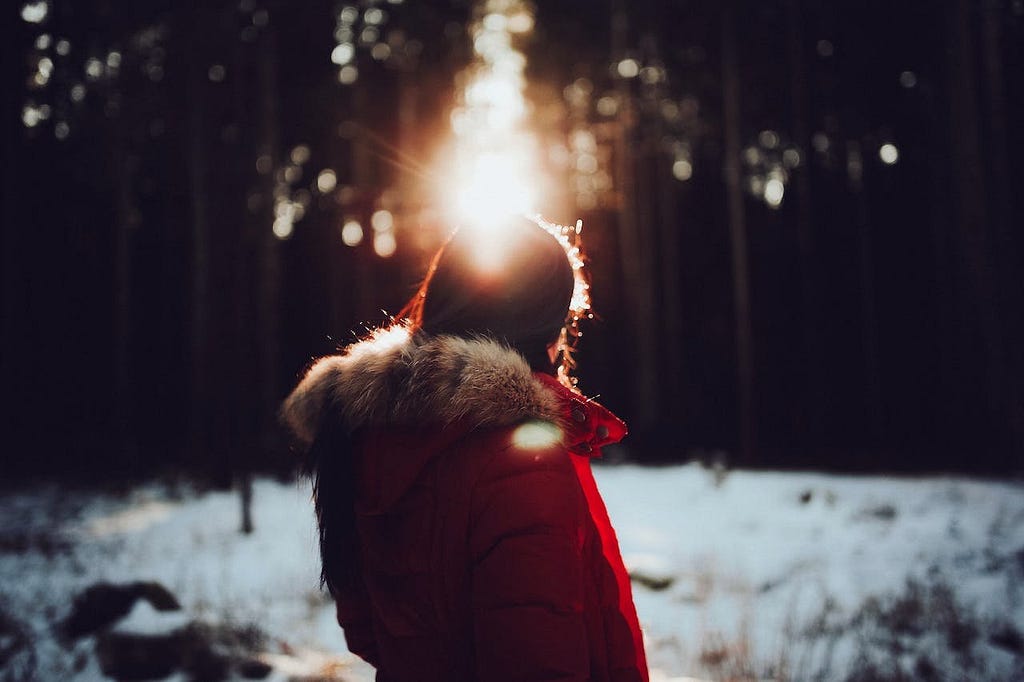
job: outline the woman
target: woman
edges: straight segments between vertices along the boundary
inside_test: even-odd
[[[473,230],[459,230],[435,256],[424,282],[394,325],[375,331],[338,354],[316,360],[284,404],[281,415],[307,453],[319,528],[323,580],[336,601],[337,617],[351,651],[375,666],[379,682],[542,680],[646,681],[648,677],[641,634],[616,538],[591,472],[590,458],[626,434],[625,424],[605,408],[576,391],[567,373],[575,324],[588,306],[577,231],[537,220],[522,220],[484,241]]]

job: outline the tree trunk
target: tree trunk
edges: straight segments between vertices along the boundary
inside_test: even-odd
[[[253,485],[253,451],[259,448],[262,431],[253,427],[263,418],[260,392],[252,385],[254,353],[239,350],[252,347],[247,341],[255,324],[255,306],[250,295],[256,259],[258,237],[264,231],[270,231],[261,219],[248,209],[248,183],[253,176],[253,161],[258,158],[260,150],[251,144],[250,122],[247,94],[250,84],[247,79],[246,46],[240,41],[234,41],[230,76],[232,105],[232,124],[235,128],[239,150],[235,155],[234,175],[238,180],[235,209],[240,214],[237,220],[231,221],[239,227],[235,237],[235,256],[231,265],[234,269],[234,342],[239,351],[230,355],[233,366],[232,379],[236,398],[232,416],[234,424],[232,441],[229,446],[231,474],[239,491],[240,511],[240,533],[251,534],[254,529],[252,517]]]
[[[754,464],[756,443],[756,416],[754,412],[754,384],[753,348],[749,285],[748,252],[744,204],[739,163],[741,156],[740,85],[736,35],[736,13],[735,0],[726,0],[723,6],[722,26],[723,64],[723,108],[725,147],[724,169],[728,200],[728,217],[732,257],[739,428],[739,452],[738,463],[748,466]]]
[[[875,289],[875,271],[873,242],[864,172],[865,165],[861,146],[859,141],[847,141],[847,160],[855,160],[861,169],[849,175],[849,188],[856,204],[855,221],[859,250],[861,309],[861,325],[864,378],[862,408],[867,420],[865,427],[869,446],[877,446],[880,440],[883,414],[883,400],[878,348],[878,328]]]
[[[253,489],[253,477],[251,472],[245,470],[240,477],[240,501],[241,517],[240,532],[243,534],[250,534],[254,531],[254,527],[252,513]]]
[[[25,209],[18,198],[24,183],[24,170],[16,161],[26,153],[25,130],[21,123],[22,89],[8,86],[0,94],[0,114],[7,123],[0,132],[0,157],[6,160],[0,172],[0,227],[2,231],[3,305],[0,323],[3,327],[2,352],[0,356],[0,380],[10,395],[27,395],[29,363],[23,362],[26,346],[27,308],[25,278],[24,230],[26,226]],[[20,83],[24,76],[24,54],[20,51],[28,44],[26,22],[14,21],[7,38],[0,45],[0,76],[6,84]],[[8,436],[4,448],[19,448],[22,444],[19,440],[34,430],[26,423],[34,409],[24,403],[14,410],[4,410],[3,425]]]
[[[631,407],[631,422],[638,433],[648,432],[654,425],[657,417],[657,321],[654,314],[653,288],[650,283],[653,276],[651,251],[659,246],[643,239],[641,232],[647,229],[638,219],[637,191],[635,173],[636,159],[634,155],[635,108],[629,82],[618,78],[616,85],[620,103],[619,125],[615,142],[615,179],[618,197],[618,242],[628,310],[627,317],[635,342],[629,353],[636,366],[629,372]],[[627,6],[620,0],[614,4],[612,20],[612,58],[621,58],[626,51],[627,31]]]
[[[664,153],[656,153],[652,170],[655,174],[654,185],[657,189],[658,214],[657,239],[661,273],[660,286],[664,323],[663,340],[664,375],[668,380],[659,382],[663,389],[661,400],[667,407],[663,416],[674,424],[682,418],[684,392],[679,388],[685,385],[684,342],[682,307],[680,253],[680,227],[677,222],[676,199],[677,181],[670,170]]]
[[[965,272],[969,286],[968,299],[978,318],[984,355],[981,365],[987,392],[990,429],[1005,430],[1002,438],[995,438],[992,444],[999,451],[1013,421],[1013,410],[1016,377],[1006,374],[1010,367],[998,306],[999,299],[997,261],[994,256],[990,225],[991,213],[988,209],[984,172],[985,160],[982,155],[971,14],[974,3],[969,0],[959,0],[949,5],[946,18],[950,34],[948,51],[951,153],[957,206],[955,233],[959,239]]]
[[[126,123],[119,121],[120,126],[112,132],[114,148],[113,154],[117,177],[116,182],[117,204],[114,249],[115,283],[113,340],[114,344],[114,422],[116,443],[120,451],[120,460],[130,469],[135,467],[137,454],[132,421],[133,417],[134,392],[132,382],[132,236],[135,228],[136,215],[131,196],[132,161],[126,147],[127,143],[121,129]]]
[[[802,352],[800,363],[804,370],[796,405],[798,440],[808,449],[820,444],[823,400],[821,374],[822,356],[818,337],[820,304],[815,283],[816,265],[812,218],[810,153],[812,148],[810,131],[807,122],[807,81],[804,57],[803,10],[801,0],[788,0],[787,9],[791,98],[791,114],[793,137],[801,156],[801,168],[796,169],[793,180],[796,208],[796,227],[800,289],[800,348]]]
[[[189,54],[186,91],[188,95],[188,165],[192,222],[192,233],[190,349],[190,378],[189,439],[191,462],[205,462],[210,442],[210,338],[209,333],[210,311],[210,247],[208,218],[206,134],[204,116],[204,99],[201,94],[202,83],[206,77],[205,68],[200,55],[193,50]],[[198,13],[186,30],[202,28],[202,13]]]
[[[987,184],[991,201],[991,223],[994,235],[1000,307],[1008,347],[1024,343],[1022,324],[1022,286],[1019,274],[1021,265],[1012,234],[1012,204],[1010,184],[1010,167],[1007,155],[1008,141],[1006,114],[1006,92],[1003,79],[1002,38],[1000,15],[1003,3],[992,0],[986,0],[982,9],[983,58],[986,78],[988,120],[987,124],[990,167]],[[1019,469],[1024,465],[1024,394],[1018,381],[1006,381],[1008,407],[1007,416],[1011,442],[1010,451],[1015,454],[1015,467]],[[1024,362],[1020,353],[1008,353],[1005,375],[1012,377],[1024,377]]]
[[[271,201],[266,212],[268,219],[262,227],[260,238],[259,324],[261,349],[259,366],[261,409],[261,445],[269,450],[275,442],[277,433],[276,414],[280,398],[277,380],[280,356],[280,263],[279,242],[270,226],[273,221],[273,206]],[[271,168],[276,168],[278,159],[277,118],[278,95],[277,80],[277,38],[274,26],[270,24],[263,39],[264,45],[260,52],[259,75],[261,82],[261,154],[271,157]],[[274,182],[272,174],[268,182]],[[272,197],[272,190],[266,194]]]

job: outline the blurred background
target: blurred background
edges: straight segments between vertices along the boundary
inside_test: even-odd
[[[1024,187],[1024,0],[663,2],[365,0],[361,2],[29,0],[5,5],[2,68],[3,385],[4,479],[61,474],[86,481],[184,471],[227,484],[240,472],[288,472],[295,466],[275,411],[308,362],[388,320],[412,294],[434,249],[456,221],[501,208],[526,208],[562,225],[581,222],[591,272],[594,320],[585,320],[579,354],[580,388],[626,418],[632,432],[617,456],[642,463],[711,459],[743,467],[865,471],[953,471],[1004,476],[1021,473],[1024,456],[1024,279]]]

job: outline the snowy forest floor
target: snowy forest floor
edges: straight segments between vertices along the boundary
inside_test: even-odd
[[[654,680],[1024,680],[1024,484],[949,476],[897,477],[716,470],[695,463],[660,467],[601,464],[594,467],[629,568]],[[103,680],[94,635],[70,639],[58,633],[76,595],[97,582],[159,581],[181,602],[181,612],[158,612],[142,601],[112,628],[145,633],[194,621],[247,628],[267,680],[372,680],[372,670],[347,652],[328,597],[319,590],[316,539],[307,481],[258,480],[254,483],[254,533],[240,535],[240,496],[227,492],[203,492],[186,485],[146,484],[122,494],[65,490],[53,484],[0,494],[0,680]],[[185,672],[166,679],[189,680]]]

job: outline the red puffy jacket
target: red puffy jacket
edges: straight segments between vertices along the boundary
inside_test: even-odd
[[[356,509],[363,583],[336,596],[337,615],[350,649],[376,667],[378,682],[546,680],[648,681],[641,633],[615,535],[592,474],[590,458],[626,434],[625,424],[605,408],[563,387],[551,376],[533,373],[520,355],[494,342],[453,337],[412,337],[401,327],[387,330],[315,363],[284,405],[282,414],[300,439],[311,442],[326,410],[336,410],[356,436],[358,483]]]

